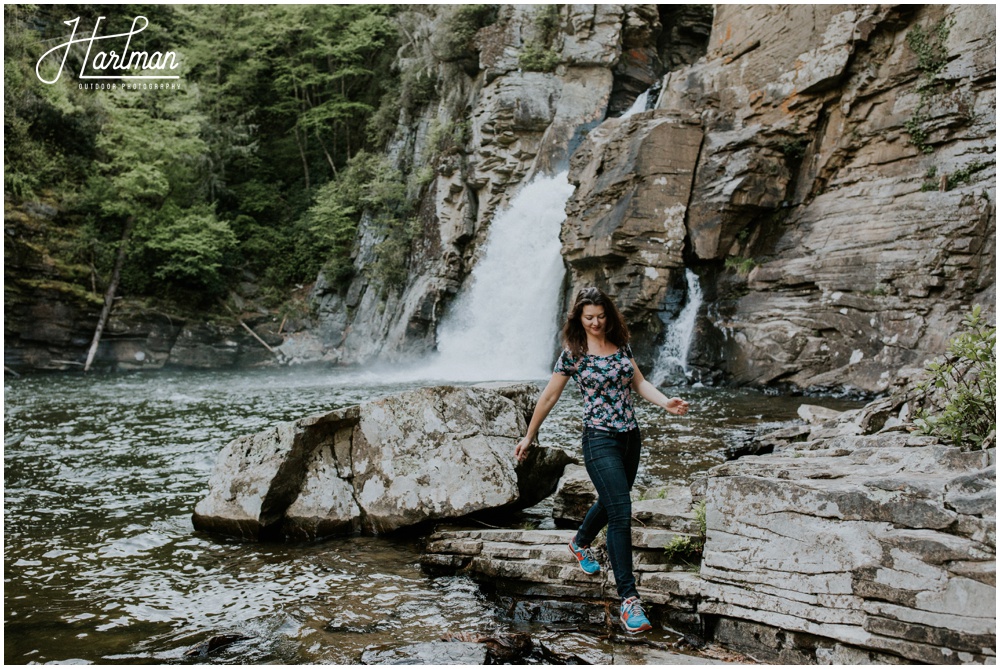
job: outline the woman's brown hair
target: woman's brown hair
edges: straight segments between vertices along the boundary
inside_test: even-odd
[[[621,313],[607,294],[595,287],[582,288],[577,294],[572,307],[567,314],[566,320],[562,330],[562,338],[564,347],[569,350],[573,359],[580,359],[587,353],[587,337],[581,321],[583,308],[588,305],[594,305],[604,308],[606,320],[605,333],[606,338],[620,348],[624,347],[629,343],[630,335],[628,328]]]

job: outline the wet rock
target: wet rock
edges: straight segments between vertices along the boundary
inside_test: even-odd
[[[364,665],[396,665],[409,664],[432,665],[483,665],[487,663],[488,648],[482,643],[435,641],[406,645],[393,648],[371,647],[363,651],[359,662]]]
[[[728,435],[726,439],[726,444],[723,450],[723,455],[727,461],[735,460],[745,456],[766,454],[774,451],[774,442],[759,439],[755,439],[752,431],[748,430]]]
[[[805,422],[811,425],[816,425],[831,420],[835,420],[842,412],[815,405],[804,404],[799,406],[797,413]]]
[[[317,462],[315,452],[329,446],[339,430],[352,429],[359,416],[359,408],[353,407],[281,424],[262,432],[237,438],[221,451],[208,484],[209,492],[196,506],[192,519],[195,529],[221,533],[247,540],[275,537],[286,511],[299,495],[305,481],[308,465]],[[321,521],[329,523],[354,522],[354,517],[326,516],[310,521],[317,524]],[[336,486],[340,480],[336,475],[331,482]],[[347,509],[355,509],[347,502]]]
[[[603,569],[598,574],[586,574],[579,567],[567,545],[573,533],[563,530],[475,530],[438,532],[430,536],[420,561],[425,568],[439,574],[448,560],[461,565],[463,572],[486,584],[502,583],[503,592],[528,599],[531,603],[508,606],[510,615],[528,615],[551,622],[582,623],[585,616],[591,623],[593,601],[614,600],[617,595],[606,554],[601,549],[596,552]],[[675,618],[665,617],[687,625],[696,622],[691,617],[700,596],[698,574],[686,571],[675,571],[677,566],[667,562],[663,547],[681,533],[659,528],[633,528],[632,535],[637,584],[643,600],[652,604],[664,604],[685,615]],[[574,601],[554,608],[543,606],[539,600]],[[588,606],[577,606],[580,601],[589,602]]]
[[[240,634],[226,634],[215,636],[193,648],[185,652],[185,657],[190,657],[202,659],[206,658],[212,653],[220,649],[241,641],[245,641],[251,638]]]
[[[613,664],[614,657],[609,648],[590,635],[579,633],[566,633],[562,634],[553,634],[539,640],[539,647],[546,664],[558,664],[609,665]]]
[[[483,510],[524,508],[538,502],[538,496],[554,489],[568,455],[536,446],[524,468],[515,466],[512,450],[527,428],[518,403],[492,389],[443,387],[419,389],[283,424],[257,434],[237,438],[222,450],[210,480],[208,495],[197,504],[193,519],[196,529],[219,532],[251,540],[281,536],[303,539],[357,532],[387,532],[433,519],[460,517]],[[515,398],[519,389],[506,389]]]
[[[442,640],[451,642],[474,643],[486,645],[487,651],[487,664],[523,664],[525,657],[531,653],[534,643],[530,635],[523,633],[488,635],[466,632],[445,634]]]
[[[584,466],[575,464],[567,465],[558,483],[553,501],[552,516],[558,527],[577,527],[582,521],[590,507],[597,501],[597,494]]]
[[[193,325],[182,328],[170,352],[169,363],[176,366],[199,369],[216,369],[234,366],[239,351],[239,343],[236,337],[236,328],[228,326],[224,328],[206,325]]]

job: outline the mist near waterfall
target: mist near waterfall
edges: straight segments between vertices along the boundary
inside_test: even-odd
[[[550,375],[560,324],[560,295],[565,269],[561,255],[560,229],[566,217],[565,206],[575,187],[568,182],[566,171],[553,176],[539,176],[516,192],[507,208],[494,217],[480,259],[459,296],[438,328],[438,354],[427,366],[413,371],[428,379],[445,379],[458,381],[539,379]]]

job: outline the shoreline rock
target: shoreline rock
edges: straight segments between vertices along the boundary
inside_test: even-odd
[[[205,498],[197,504],[192,518],[195,529],[226,534],[243,539],[313,539],[340,534],[390,532],[430,520],[462,517],[475,512],[518,509],[533,505],[552,492],[570,456],[556,449],[534,447],[525,463],[514,463],[513,448],[526,430],[523,395],[536,395],[537,388],[523,384],[504,388],[460,387],[444,386],[418,389],[278,425],[265,431],[235,439],[220,452]]]
[[[633,527],[634,558],[639,590],[653,622],[690,630],[762,661],[785,663],[994,663],[996,623],[996,450],[964,452],[930,437],[909,433],[909,405],[893,396],[835,415],[803,409],[812,422],[761,436],[774,453],[746,456],[709,469],[707,481],[696,481],[686,503],[705,495],[707,536],[698,574],[668,563],[661,548],[687,518],[683,509],[645,514],[646,527]],[[430,537],[421,564],[431,573],[466,573],[513,607],[576,624],[587,608],[617,597],[606,556],[598,549],[603,572],[590,577],[579,570],[565,545],[572,530],[507,530],[441,531]]]

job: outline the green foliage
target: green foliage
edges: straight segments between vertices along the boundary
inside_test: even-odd
[[[150,261],[149,266],[154,268],[152,275],[155,280],[206,290],[213,294],[223,294],[223,261],[228,253],[235,247],[237,240],[228,223],[217,219],[213,210],[207,204],[184,210],[172,206],[164,208],[159,214],[161,222],[144,232],[142,255]]]
[[[398,101],[388,101],[393,108],[397,105],[406,111],[412,116],[416,111],[430,103],[435,97],[437,85],[437,75],[431,70],[412,68],[404,69],[401,79],[401,88]]]
[[[809,139],[804,138],[790,139],[779,144],[779,149],[789,163],[796,163],[801,161],[809,145]]]
[[[947,64],[948,58],[948,53],[945,47],[951,28],[954,24],[954,18],[946,17],[937,23],[929,32],[919,25],[914,26],[906,36],[907,45],[918,55],[918,68],[921,72],[924,80],[923,85],[933,85],[935,78]]]
[[[912,116],[904,122],[904,126],[910,137],[910,142],[923,153],[932,153],[934,148],[928,144],[929,132],[926,124],[929,119],[926,109],[935,95],[938,88],[938,76],[948,62],[946,43],[955,19],[945,16],[928,32],[919,25],[913,27],[906,35],[907,44],[917,55],[920,78],[916,89],[919,95],[919,102]]]
[[[696,565],[700,563],[707,535],[706,510],[706,502],[702,501],[694,506],[695,519],[698,526],[698,535],[694,536],[682,535],[675,535],[664,547],[665,554],[668,561],[678,563]]]
[[[983,161],[975,160],[964,166],[952,174],[948,175],[946,183],[946,190],[950,190],[962,183],[970,183],[972,175],[991,166],[992,163],[988,163]]]
[[[398,6],[331,5],[323,6],[194,5],[108,8],[78,6],[82,30],[91,30],[96,16],[107,15],[101,30],[116,30],[138,12],[150,18],[150,28],[143,33],[142,47],[175,50],[182,55],[182,90],[128,94],[81,90],[70,71],[78,71],[83,51],[71,52],[65,73],[56,85],[41,85],[34,73],[37,56],[66,35],[66,6],[7,6],[4,25],[5,193],[10,201],[45,196],[61,212],[58,224],[73,243],[50,249],[55,265],[94,265],[98,284],[109,275],[126,220],[135,224],[120,291],[129,296],[213,296],[233,286],[248,269],[274,294],[287,293],[294,284],[310,282],[335,249],[334,266],[349,256],[364,205],[361,196],[345,200],[339,212],[327,195],[311,213],[319,192],[330,181],[357,192],[358,173],[349,169],[350,159],[367,145],[371,120],[383,99],[392,99],[396,115],[386,114],[385,127],[394,128],[398,113],[399,77],[391,65],[400,42],[395,20]],[[90,290],[90,272],[82,280]]]
[[[560,61],[560,56],[554,49],[542,47],[534,43],[526,46],[519,55],[519,64],[521,68],[528,71],[551,72],[555,70]]]
[[[931,377],[918,388],[925,406],[917,412],[916,424],[923,433],[936,436],[966,450],[984,447],[991,437],[995,438],[996,420],[996,326],[991,326],[983,319],[981,306],[976,305],[962,321],[963,331],[950,341],[946,357],[931,363],[927,369]]]
[[[405,280],[410,243],[414,235],[414,225],[411,218],[413,205],[407,198],[405,181],[401,173],[393,167],[385,157],[361,151],[357,154],[339,176],[318,191],[313,205],[306,216],[307,227],[316,247],[322,250],[321,256],[329,258],[325,267],[329,279],[335,283],[343,283],[351,278],[353,267],[351,254],[361,216],[366,214],[384,239],[375,247],[377,258],[366,269],[370,278],[385,287],[394,287]]]
[[[747,257],[731,256],[726,258],[725,263],[725,267],[728,269],[733,269],[741,278],[746,278],[757,264],[753,258]]]
[[[704,539],[707,535],[707,502],[703,500],[694,505],[695,519],[698,525],[700,536]]]
[[[555,70],[560,61],[560,54],[553,45],[560,26],[560,14],[559,5],[543,5],[536,15],[535,26],[538,33],[537,39],[526,44],[519,55],[519,64],[522,69],[530,71],[550,72]]]
[[[498,14],[498,6],[489,4],[471,4],[467,5],[455,5],[441,8],[448,13],[442,22],[441,29],[434,34],[432,41],[432,48],[437,58],[444,62],[448,62],[471,58],[478,58],[478,53],[473,44],[473,39],[479,30],[495,22]]]
[[[675,535],[663,548],[668,561],[675,563],[690,564],[700,562],[703,548],[703,544],[699,541],[688,536]]]

